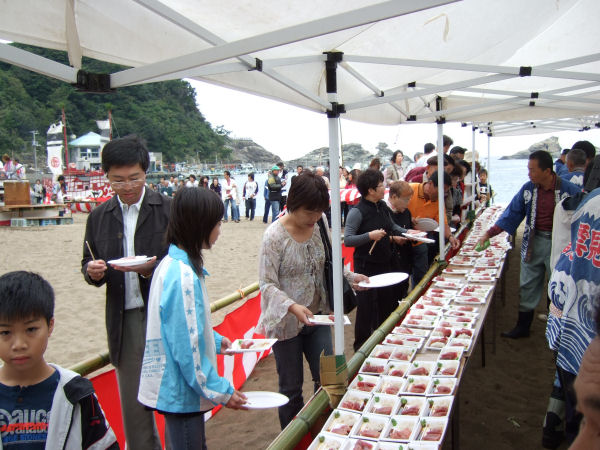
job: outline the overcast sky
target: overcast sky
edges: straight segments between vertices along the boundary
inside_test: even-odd
[[[326,116],[279,102],[193,80],[188,80],[196,90],[198,107],[207,120],[214,126],[221,125],[231,132],[232,137],[250,138],[270,152],[279,156],[284,160],[296,159],[317,148],[328,146],[328,133]],[[436,143],[437,129],[435,124],[388,126],[369,125],[342,119],[342,143],[360,143],[366,150],[375,153],[378,142],[386,142],[392,150],[399,149],[412,157],[415,152],[423,150],[423,145],[427,142]],[[532,144],[551,136],[558,136],[560,145],[564,148],[569,148],[578,140],[589,140],[598,147],[600,143],[600,130],[594,130],[583,133],[573,132],[526,135],[517,137],[496,137],[491,139],[491,156],[508,155],[527,148]],[[470,150],[472,146],[472,133],[470,127],[462,127],[458,124],[445,124],[443,133],[453,137],[454,143]],[[476,150],[487,157],[487,136],[476,133]]]

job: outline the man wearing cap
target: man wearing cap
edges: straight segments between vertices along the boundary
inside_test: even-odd
[[[569,149],[563,149],[560,156],[554,163],[555,172],[557,176],[562,177],[566,176],[569,172],[567,167],[566,164],[566,159],[568,152],[569,154]]]
[[[280,211],[281,190],[284,184],[279,176],[280,169],[276,164],[271,168],[271,172],[267,180],[268,195],[268,199],[271,203],[272,215],[272,222],[276,221]]]

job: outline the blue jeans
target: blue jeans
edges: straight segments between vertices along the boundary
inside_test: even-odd
[[[266,199],[265,197],[265,208],[264,212],[263,221],[264,223],[268,223],[268,219],[270,208],[271,203],[270,202],[267,197]]]
[[[172,450],[206,450],[205,428],[204,413],[192,413],[190,414],[164,414],[166,433],[168,436],[168,441]]]
[[[245,200],[245,216],[251,220],[253,220],[255,215],[256,203],[256,199],[254,198],[249,198]]]
[[[271,201],[270,204],[271,204],[272,214],[272,222],[276,221],[278,216],[280,212],[280,205],[279,201]]]
[[[285,340],[278,340],[273,347],[279,380],[279,392],[289,398],[289,402],[278,409],[281,428],[284,429],[304,405],[302,393],[303,381],[303,353],[308,362],[314,384],[315,392],[320,385],[319,368],[320,355],[323,350],[327,356],[332,354],[331,329],[327,326],[304,326],[296,337]]]
[[[231,204],[231,212],[232,220],[235,221],[239,220],[239,208],[234,199],[225,199],[224,202],[225,207],[224,214],[224,220],[228,221],[228,205]]]

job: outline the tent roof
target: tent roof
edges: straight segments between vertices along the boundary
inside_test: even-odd
[[[69,142],[69,146],[80,147],[85,147],[89,148],[96,147],[101,147],[103,144],[102,139],[100,135],[94,132],[88,132],[88,133],[73,140]]]
[[[344,52],[337,71],[337,102],[346,106],[345,118],[372,123],[433,122],[437,120],[486,123],[573,118],[582,121],[598,113],[600,102],[600,30],[592,17],[600,17],[600,3],[596,0],[500,0],[347,0],[343,2],[265,0],[259,4],[248,0],[229,0],[197,2],[186,0],[46,0],[23,0],[7,3],[0,16],[0,38],[69,52],[72,68],[37,58],[5,44],[0,44],[0,60],[35,70],[74,84],[82,55],[134,67],[110,76],[110,87],[177,78],[193,78],[271,98],[321,113],[331,109],[331,97],[326,93],[326,52]]]

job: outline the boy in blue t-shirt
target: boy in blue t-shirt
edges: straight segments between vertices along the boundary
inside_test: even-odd
[[[0,370],[0,449],[97,449],[119,449],[115,435],[105,419],[90,381],[69,370],[47,363],[43,357],[54,326],[54,293],[52,287],[40,276],[31,272],[17,271],[4,274],[0,278],[0,358],[4,363]]]

